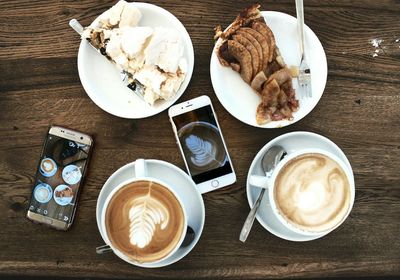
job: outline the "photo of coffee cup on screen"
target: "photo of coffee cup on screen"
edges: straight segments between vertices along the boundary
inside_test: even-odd
[[[194,175],[223,166],[227,160],[227,156],[220,135],[219,137],[218,128],[214,125],[210,123],[202,121],[195,121],[183,126],[178,132],[179,137],[184,144],[182,148],[183,148],[186,159]]]

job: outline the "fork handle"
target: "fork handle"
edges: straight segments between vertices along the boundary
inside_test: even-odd
[[[297,23],[298,30],[300,42],[300,50],[301,58],[303,58],[304,54],[304,9],[303,0],[295,0],[296,4]]]

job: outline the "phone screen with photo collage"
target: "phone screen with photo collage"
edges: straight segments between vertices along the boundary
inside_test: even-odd
[[[51,218],[66,222],[69,222],[74,211],[74,207],[76,202],[78,191],[81,184],[89,153],[90,146],[60,137],[52,134],[48,134],[42,156],[40,160],[36,177],[29,209],[32,212]]]
[[[232,170],[228,155],[224,146],[222,136],[218,126],[212,109],[210,104],[196,109],[173,117],[173,121],[176,127],[180,143],[191,175],[193,180],[197,184],[225,175],[232,173]]]

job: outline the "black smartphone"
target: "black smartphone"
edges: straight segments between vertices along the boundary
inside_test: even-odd
[[[36,174],[29,206],[27,214],[27,218],[34,222],[48,225],[59,230],[67,230],[72,224],[77,206],[79,193],[85,176],[93,145],[93,141],[92,137],[86,134],[76,131],[58,126],[51,126],[48,132],[40,158]]]

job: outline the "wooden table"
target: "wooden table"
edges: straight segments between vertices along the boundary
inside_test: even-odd
[[[319,37],[327,54],[329,73],[325,92],[317,107],[304,120],[283,129],[257,129],[239,122],[222,107],[212,89],[209,72],[210,55],[213,47],[213,27],[219,23],[226,27],[241,9],[253,1],[152,1],[178,17],[190,33],[195,50],[195,70],[188,89],[179,101],[206,94],[210,96],[216,109],[238,177],[235,185],[205,195],[206,221],[203,235],[194,250],[185,259],[163,269],[140,269],[125,263],[112,254],[96,256],[94,248],[103,243],[94,218],[97,197],[104,182],[119,167],[140,157],[162,159],[183,168],[183,161],[176,145],[166,112],[147,119],[137,120],[121,119],[104,112],[89,99],[80,83],[77,68],[78,37],[68,26],[69,19],[78,18],[86,26],[100,13],[112,5],[115,1],[0,1],[0,201],[0,276],[36,276],[134,278],[228,278],[237,279],[349,277],[400,277],[400,173],[399,169],[400,147],[400,41],[400,1],[305,1],[306,22]],[[351,215],[341,227],[322,239],[310,242],[298,243],[282,240],[269,233],[256,221],[247,242],[243,245],[237,238],[249,210],[245,190],[247,171],[254,156],[261,147],[276,136],[298,130],[311,131],[324,135],[338,144],[347,155],[353,167],[356,184],[356,201]],[[96,145],[74,226],[67,232],[58,232],[31,223],[25,218],[37,163],[46,131],[50,124],[66,125],[95,135]],[[295,15],[294,1],[263,1],[263,8]],[[370,39],[384,39],[376,57]]]

